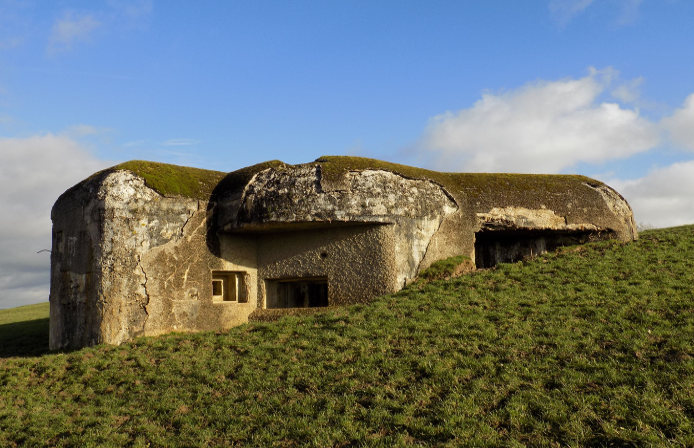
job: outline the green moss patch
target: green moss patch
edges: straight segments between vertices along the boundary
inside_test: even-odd
[[[181,196],[199,199],[208,199],[216,186],[225,177],[226,173],[222,172],[155,162],[134,160],[114,166],[109,170],[128,170],[145,180],[146,185],[164,196]]]
[[[480,201],[486,204],[492,201],[498,206],[522,199],[535,198],[541,202],[549,197],[570,196],[580,200],[586,193],[585,184],[596,186],[603,185],[598,181],[584,176],[574,175],[541,175],[498,173],[445,173],[368,158],[341,156],[323,156],[309,164],[319,164],[321,168],[321,179],[324,187],[340,189],[346,174],[351,171],[376,170],[385,170],[407,178],[433,181],[445,188],[458,203]],[[228,173],[154,162],[136,160],[127,162],[114,166],[108,170],[122,169],[130,171],[143,178],[149,187],[166,196],[179,196],[208,199],[213,192],[231,192],[241,190],[255,174],[268,168],[292,167],[279,160],[268,161],[247,167]]]
[[[240,169],[227,174],[220,182],[215,190],[217,192],[227,192],[238,191],[244,188],[247,183],[251,180],[253,176],[259,172],[269,168],[278,168],[287,166],[284,162],[277,160],[271,160]]]
[[[373,159],[360,157],[340,156],[320,156],[315,162],[321,164],[321,173],[323,181],[328,181],[337,182],[343,177],[345,173],[351,171],[374,170],[383,170],[388,171],[413,179],[428,179],[441,182],[443,173],[415,167]]]
[[[585,191],[584,183],[595,187],[604,184],[586,176],[500,173],[445,173],[367,158],[340,156],[323,156],[314,161],[321,166],[322,181],[329,185],[339,185],[348,171],[360,171],[368,169],[389,171],[407,178],[431,180],[445,188],[458,202],[465,201],[485,200],[493,196],[495,201],[501,196],[509,200],[516,200],[520,195],[524,198],[535,197],[539,200],[553,194],[570,194],[580,199]]]

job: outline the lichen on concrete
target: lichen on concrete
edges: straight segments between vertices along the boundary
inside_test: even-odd
[[[97,173],[62,194],[52,210],[52,227],[50,348],[75,348],[104,342],[117,344],[141,335],[229,328],[247,321],[250,313],[276,302],[283,283],[321,281],[330,306],[367,301],[381,294],[397,291],[434,263],[455,256],[465,257],[464,269],[499,261],[508,261],[564,244],[614,237],[626,242],[637,237],[630,206],[617,192],[597,181],[581,176],[468,173],[442,173],[370,159],[328,156],[297,166],[273,160],[228,173],[140,161],[127,162]],[[244,291],[244,300],[221,301],[213,297],[212,280],[218,274],[231,279]]]
[[[457,211],[458,207],[441,186],[428,180],[407,178],[389,171],[379,170],[366,170],[346,173],[342,189],[325,190],[322,186],[321,166],[307,164],[266,169],[254,175],[245,187],[239,202],[239,209],[233,221],[222,224],[227,231],[269,230],[296,224],[309,224],[334,226],[338,224],[393,224],[393,241],[397,258],[397,284],[405,284],[415,277],[426,252],[432,237],[447,216]]]

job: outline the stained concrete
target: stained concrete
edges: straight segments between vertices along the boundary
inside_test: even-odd
[[[90,179],[69,195],[61,197],[53,208],[54,236],[52,259],[50,341],[50,349],[71,348],[102,343],[118,344],[141,335],[155,335],[172,331],[191,331],[227,328],[244,322],[257,305],[256,242],[254,237],[227,237],[223,243],[224,253],[233,253],[233,261],[214,256],[206,247],[208,210],[206,202],[193,199],[164,197],[145,185],[142,179],[126,171],[118,171]],[[211,275],[212,270],[247,272],[250,301],[246,303],[213,303],[211,292]]]
[[[329,305],[341,305],[351,303],[367,302],[375,297],[394,291],[398,289],[397,276],[398,268],[394,242],[395,234],[393,225],[363,225],[305,230],[290,232],[267,234],[260,238],[258,248],[260,305],[264,308],[266,297],[274,292],[269,290],[274,280],[325,277],[328,283]]]
[[[227,232],[271,231],[298,225],[309,225],[313,227],[364,224],[392,224],[390,241],[397,256],[395,262],[395,284],[404,285],[416,276],[432,237],[436,233],[444,219],[459,208],[446,191],[437,184],[426,180],[408,179],[390,172],[379,170],[368,170],[347,173],[344,189],[327,191],[322,188],[320,166],[298,166],[300,167],[269,168],[255,175],[244,188],[235,219],[221,224]],[[370,259],[372,254],[363,254]],[[378,243],[377,248],[385,247]]]
[[[53,244],[51,278],[50,348],[74,348],[101,343],[118,344],[142,335],[156,335],[173,331],[197,331],[229,328],[244,323],[253,311],[279,305],[283,284],[297,281],[296,288],[327,288],[327,298],[312,302],[331,306],[370,301],[380,295],[399,290],[435,261],[463,254],[483,267],[532,255],[565,244],[612,238],[627,242],[637,237],[631,208],[618,193],[602,183],[580,176],[549,176],[439,173],[366,159],[329,157],[301,165],[288,165],[275,160],[227,174],[147,162],[131,162],[96,174],[62,194],[53,208]],[[245,301],[219,301],[212,298],[212,274],[238,276]]]

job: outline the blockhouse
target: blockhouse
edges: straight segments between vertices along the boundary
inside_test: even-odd
[[[582,176],[463,173],[443,173],[363,158],[330,156],[295,166],[274,160],[228,173],[143,161],[126,162],[95,174],[62,194],[53,207],[53,247],[51,259],[50,349],[76,348],[101,343],[119,344],[141,335],[156,335],[168,332],[226,329],[246,322],[255,310],[315,307],[363,302],[399,290],[435,261],[464,254],[477,269],[517,260],[565,245],[611,238],[628,241],[638,238],[632,212],[624,198],[604,183]]]

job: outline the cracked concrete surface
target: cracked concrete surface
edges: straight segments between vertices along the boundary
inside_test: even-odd
[[[254,172],[233,190],[218,192],[210,202],[189,197],[163,195],[148,186],[143,178],[128,170],[107,170],[93,176],[64,193],[53,207],[53,248],[51,259],[50,349],[76,348],[101,343],[118,344],[142,335],[154,335],[175,331],[223,330],[246,322],[250,313],[264,307],[278,282],[319,277],[327,282],[328,302],[332,305],[366,302],[377,296],[399,290],[437,260],[463,254],[476,261],[476,232],[482,232],[489,241],[480,247],[486,258],[502,260],[527,250],[532,253],[578,235],[584,239],[616,237],[625,242],[637,237],[631,209],[619,194],[605,185],[563,177],[575,184],[569,190],[545,177],[477,175],[460,176],[461,188],[454,190],[455,184],[402,175],[383,169],[347,170],[329,183],[323,178],[321,164],[279,165]],[[218,271],[240,275],[248,301],[213,301],[211,276]],[[496,232],[512,239],[514,231],[523,233],[522,241],[492,240]]]
[[[320,167],[316,166],[302,166],[267,169],[256,174],[244,189],[235,218],[225,224],[227,229],[233,231],[271,228],[283,224],[361,224],[370,223],[389,224],[394,226],[391,238],[395,247],[396,284],[403,285],[414,279],[424,259],[432,238],[445,218],[458,210],[457,204],[443,188],[432,181],[406,178],[391,172],[382,170],[366,170],[347,173],[344,186],[338,190],[324,190],[321,185]]]
[[[631,210],[627,202],[619,193],[605,185],[593,186],[589,184],[584,184],[588,187],[598,192],[603,199],[606,205],[615,217],[621,221],[623,225],[618,233],[622,239],[637,239],[638,236],[636,228],[636,224]]]
[[[507,207],[501,208],[495,207],[486,213],[476,213],[481,227],[489,229],[500,228],[500,229],[551,230],[571,231],[578,230],[601,230],[591,222],[567,224],[566,217],[557,215],[554,210],[542,209],[530,209],[523,207]]]

